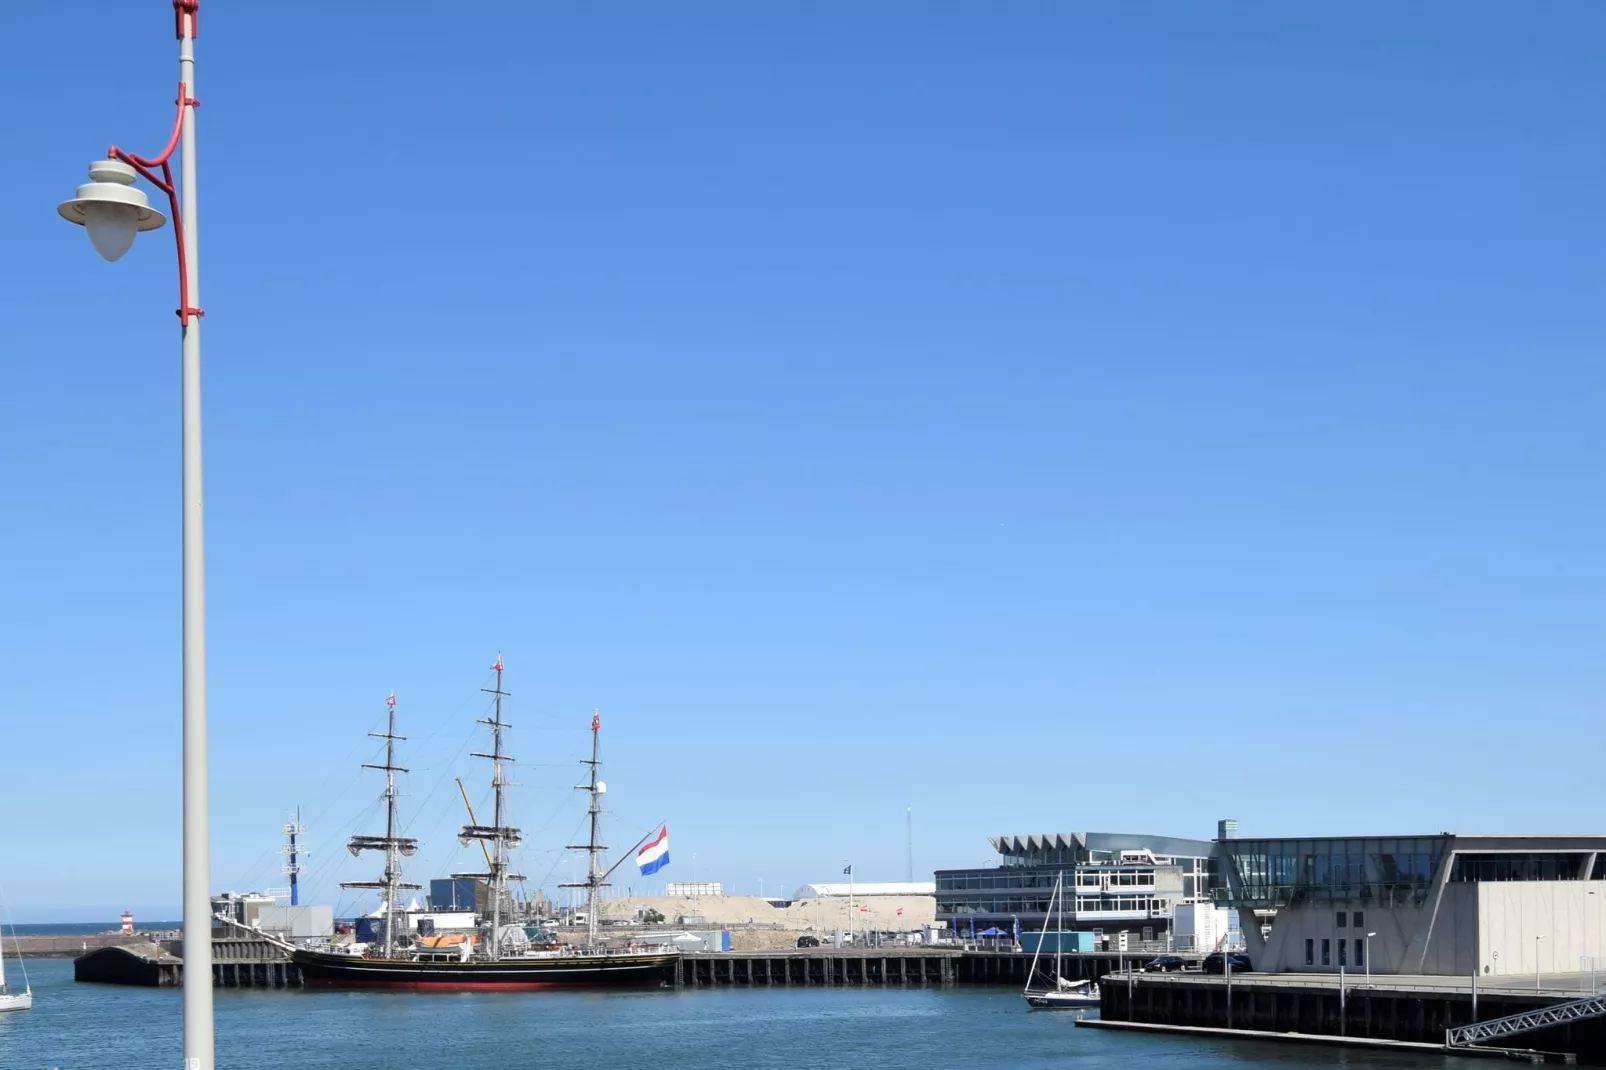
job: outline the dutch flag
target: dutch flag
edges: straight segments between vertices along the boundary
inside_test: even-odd
[[[653,874],[670,862],[667,825],[663,825],[656,836],[642,846],[637,855],[637,862],[642,876]]]

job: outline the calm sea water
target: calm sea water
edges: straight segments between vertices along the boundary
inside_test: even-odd
[[[450,994],[218,991],[216,1003],[219,1070],[278,1070],[285,1067],[351,1070],[502,1070],[587,1068],[591,1070],[850,1067],[874,1070],[1137,1068],[1144,1070],[1292,1070],[1309,1066],[1377,1070],[1413,1067],[1471,1070],[1485,1065],[1475,1061],[1380,1055],[1281,1045],[1125,1035],[1075,1028],[1069,1013],[1028,1011],[1011,991],[747,989],[599,994],[563,993]],[[8,1070],[176,1070],[181,1064],[179,991],[74,984],[68,960],[37,960],[28,964],[37,997],[34,1011],[0,1015],[0,1066]]]
[[[120,931],[120,918],[108,921],[75,923],[69,922],[18,924],[13,927],[17,935],[90,935]],[[136,931],[153,931],[162,932],[182,929],[182,923],[178,921],[135,922]],[[8,942],[13,926],[5,925],[5,932]]]

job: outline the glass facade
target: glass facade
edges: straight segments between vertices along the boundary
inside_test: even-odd
[[[1000,855],[997,867],[937,871],[934,876],[936,887],[936,910],[939,923],[974,918],[977,924],[1012,924],[1017,919],[1025,929],[1038,929],[1049,923],[1049,905],[1057,881],[1063,880],[1063,915],[1066,927],[1089,928],[1114,923],[1157,921],[1161,924],[1134,929],[1134,933],[1167,929],[1177,903],[1209,901],[1209,842],[1087,834],[1096,844],[1091,846],[1069,837],[1002,837],[994,841]],[[1167,855],[1153,848],[1175,848],[1186,843],[1199,853],[1187,856]],[[1117,839],[1107,850],[1095,845]]]
[[[1335,902],[1369,898],[1385,904],[1401,904],[1425,900],[1446,849],[1448,837],[1285,840],[1222,840],[1239,885],[1235,895],[1222,883],[1216,886],[1217,901],[1262,908],[1278,908],[1301,902]]]
[[[1454,858],[1449,879],[1454,882],[1548,881],[1578,879],[1587,855],[1567,852],[1555,853],[1495,854],[1458,853]]]

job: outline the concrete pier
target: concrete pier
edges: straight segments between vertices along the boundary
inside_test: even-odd
[[[895,949],[861,950],[823,948],[770,952],[720,952],[683,954],[671,967],[668,983],[677,988],[734,987],[948,986],[955,983],[959,958],[963,953],[956,951]]]
[[[74,959],[74,980],[83,982],[172,988],[183,984],[182,940],[157,943],[146,941],[129,945],[101,947]],[[300,987],[301,981],[299,969],[289,962],[282,949],[269,941],[247,937],[218,937],[213,939],[213,984],[221,988],[271,988]]]
[[[673,987],[856,986],[902,986],[993,985],[1023,989],[1031,968],[1032,954],[1012,951],[980,951],[938,947],[903,946],[861,949],[827,947],[771,951],[684,953],[667,980]],[[1061,960],[1061,973],[1067,980],[1092,979],[1117,968],[1119,960],[1115,954],[1066,954]]]
[[[1211,974],[1111,974],[1100,979],[1101,1020],[1223,1030],[1235,1033],[1292,1033],[1339,1038],[1370,1038],[1431,1045],[1443,1050],[1447,1029],[1574,999],[1579,996],[1579,977],[1554,977],[1536,991],[1533,984],[1504,978],[1499,985],[1481,985],[1474,1013],[1470,977],[1384,976],[1346,978],[1342,989],[1336,976],[1312,974],[1242,974],[1230,979]],[[1522,1046],[1541,1053],[1573,1053],[1583,1065],[1606,1065],[1606,1019],[1572,1022],[1522,1035]]]

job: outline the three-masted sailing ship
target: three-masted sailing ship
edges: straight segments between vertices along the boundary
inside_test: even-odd
[[[396,734],[394,692],[388,698],[387,732],[370,734],[386,740],[385,765],[364,765],[385,772],[386,827],[384,836],[353,835],[347,847],[356,856],[365,851],[384,852],[385,867],[380,880],[345,882],[342,887],[380,890],[383,896],[383,940],[357,955],[331,950],[297,949],[290,954],[308,986],[337,987],[544,989],[566,987],[635,987],[660,985],[677,952],[618,951],[600,947],[596,939],[596,894],[607,878],[598,865],[600,796],[605,789],[597,776],[599,718],[593,714],[589,784],[580,786],[591,793],[588,877],[588,940],[579,948],[530,945],[522,924],[504,924],[503,907],[509,881],[523,879],[510,872],[509,852],[521,842],[521,830],[506,824],[504,765],[514,759],[503,751],[503,733],[512,726],[502,719],[503,661],[499,654],[494,665],[495,687],[483,689],[492,696],[492,715],[479,721],[491,730],[491,750],[472,755],[490,761],[494,803],[491,825],[480,825],[472,815],[458,836],[463,843],[479,840],[485,848],[486,872],[451,876],[479,878],[488,884],[491,910],[475,941],[427,943],[399,930],[396,920],[404,915],[399,893],[422,886],[402,880],[401,859],[416,853],[418,841],[398,834],[395,773],[407,771],[396,764],[395,743],[406,738]]]

